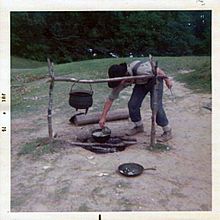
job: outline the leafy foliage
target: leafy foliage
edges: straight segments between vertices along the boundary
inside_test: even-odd
[[[85,59],[110,57],[110,51],[123,57],[129,56],[131,52],[134,56],[146,56],[150,53],[154,55],[166,56],[199,55],[211,55],[211,11],[83,11],[77,12],[11,12],[11,51],[12,55],[40,61],[45,61],[48,56],[56,62],[62,63]],[[93,49],[91,53],[90,49]]]

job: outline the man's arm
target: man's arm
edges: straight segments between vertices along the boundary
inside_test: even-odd
[[[122,80],[118,86],[112,89],[111,93],[107,99],[104,105],[101,117],[99,121],[99,124],[102,129],[105,125],[106,120],[107,116],[108,113],[112,105],[113,101],[119,97],[119,93],[130,84],[125,82],[127,81],[126,80]]]
[[[112,105],[113,101],[114,100],[107,99],[104,105],[101,117],[99,121],[99,124],[102,129],[105,125],[107,115]]]

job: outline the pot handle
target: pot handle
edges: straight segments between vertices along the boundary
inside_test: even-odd
[[[73,86],[77,83],[75,82],[74,82],[71,87],[70,92],[71,94]]]
[[[93,93],[92,86],[90,82],[89,84],[90,86],[90,90],[93,95]]]
[[[70,92],[71,94],[73,86],[78,82],[74,82],[71,87]],[[93,91],[92,88],[91,83],[89,83],[90,87],[90,90],[93,95]]]

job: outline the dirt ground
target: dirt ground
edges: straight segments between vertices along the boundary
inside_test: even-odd
[[[18,155],[21,146],[32,139],[47,136],[47,125],[36,130],[36,121],[46,120],[46,115],[40,115],[12,120],[12,138],[11,143],[12,150],[11,165],[11,212],[43,212],[47,212],[110,211],[210,211],[212,207],[211,156],[211,111],[203,106],[211,106],[211,94],[196,94],[176,81],[174,85],[175,100],[171,101],[168,89],[164,93],[164,105],[173,130],[173,139],[167,143],[171,146],[171,151],[157,152],[147,150],[150,140],[151,112],[147,101],[142,107],[142,115],[144,119],[145,129],[144,133],[136,135],[137,143],[128,147],[124,151],[104,154],[97,154],[79,147],[64,146],[54,154],[46,154],[35,160],[29,155]],[[57,138],[61,140],[75,140],[76,135],[98,125],[78,127],[71,125],[68,120],[64,123],[62,118],[54,118],[54,129],[57,133]],[[156,166],[156,171],[146,169],[140,176],[131,178],[123,176],[116,172],[119,164],[133,162],[139,163],[146,168]],[[128,119],[124,121],[110,122],[106,123],[114,134],[123,134],[131,125]],[[157,135],[161,134],[161,128],[157,127]]]

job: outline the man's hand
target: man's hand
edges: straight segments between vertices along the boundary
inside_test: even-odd
[[[158,67],[157,70],[157,76],[159,76],[163,78],[164,78],[166,85],[168,88],[169,89],[171,89],[173,84],[173,82],[168,78],[163,70]]]
[[[102,117],[99,122],[99,126],[102,128],[104,128],[106,120],[104,120],[106,119]]]
[[[171,81],[168,77],[166,80],[165,78],[165,82],[168,89],[171,89],[173,85],[172,79]]]

